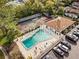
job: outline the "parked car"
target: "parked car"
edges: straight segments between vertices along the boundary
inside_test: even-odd
[[[45,55],[43,59],[52,59],[54,58],[50,55],[46,55],[46,57]]]
[[[58,48],[67,53],[69,52],[69,48],[66,46],[60,43],[59,45],[58,43]]]
[[[61,41],[61,45],[62,44],[69,48],[70,51],[71,47],[71,46],[67,41],[63,40],[65,41]]]
[[[69,13],[65,12],[64,15],[71,18],[77,19],[79,17],[77,15],[73,13]]]
[[[78,41],[78,37],[77,36],[73,34],[68,34],[70,35],[66,35],[66,38],[76,43]]]
[[[70,10],[70,7],[68,6],[64,8],[65,13],[66,12]]]
[[[53,48],[54,52],[55,52],[62,57],[63,57],[65,53],[60,49],[57,47],[55,47]]]
[[[73,4],[72,2],[72,7],[76,9],[79,9],[79,2],[74,2]]]
[[[74,31],[73,34],[77,36],[78,38],[79,36],[79,31]]]
[[[77,27],[77,30],[79,30],[79,27]]]
[[[72,8],[77,9],[79,10],[79,7],[77,6],[72,6]]]
[[[75,2],[71,4],[73,5],[71,6],[79,6],[79,2]]]

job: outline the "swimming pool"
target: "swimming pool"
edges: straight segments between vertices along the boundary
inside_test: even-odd
[[[26,39],[23,41],[22,42],[25,48],[31,48],[37,44],[37,43],[48,39],[51,35],[43,30],[40,30],[38,31],[31,37],[27,39]]]

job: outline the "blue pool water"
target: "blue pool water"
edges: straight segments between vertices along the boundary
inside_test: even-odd
[[[43,31],[44,30],[40,30],[37,32],[31,37],[27,39],[26,39],[23,41],[21,42],[23,43],[25,48],[31,48],[32,47],[39,42],[46,40],[50,37],[50,33],[49,35],[48,33]]]

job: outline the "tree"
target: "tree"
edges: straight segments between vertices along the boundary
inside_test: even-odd
[[[49,14],[53,14],[53,12],[54,2],[50,0],[48,0],[47,2],[46,0],[45,8],[45,12],[48,12]]]
[[[67,6],[71,4],[74,0],[62,0],[65,4]]]
[[[10,0],[0,0],[0,7],[1,7]]]
[[[57,15],[59,15],[63,16],[64,14],[64,7],[59,7],[58,12],[57,10]]]
[[[32,9],[34,13],[42,13],[43,11],[44,6],[43,5],[40,1],[41,0],[35,0],[35,1],[32,6]]]
[[[15,14],[16,14],[15,10],[10,8],[10,7],[6,7],[4,6],[0,8],[0,29],[2,32],[4,36],[3,37],[2,40],[3,40],[3,38],[5,38],[6,37],[6,40],[7,42],[6,43],[9,44],[10,42],[12,42],[16,35],[18,34],[18,30],[16,24],[18,23],[16,22]],[[9,43],[8,43],[9,42]]]

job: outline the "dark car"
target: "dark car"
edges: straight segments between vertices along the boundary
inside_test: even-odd
[[[59,45],[58,43],[58,48],[67,53],[69,52],[69,48],[66,46],[60,43]]]
[[[65,53],[60,49],[57,47],[55,47],[53,48],[54,52],[55,52],[62,57],[63,57]]]
[[[77,36],[73,34],[68,34],[70,35],[66,35],[66,39],[68,39],[76,43],[78,41],[78,37]]]
[[[71,47],[71,46],[67,41],[63,40],[65,41],[61,41],[61,45],[62,44],[68,47],[70,51]]]

